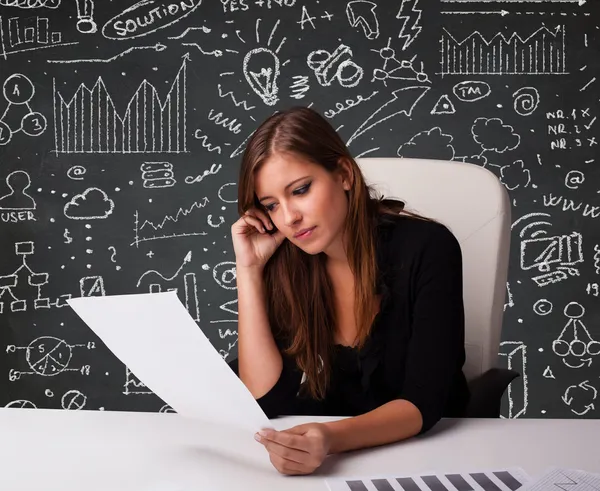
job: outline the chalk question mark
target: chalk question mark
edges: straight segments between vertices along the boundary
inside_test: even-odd
[[[115,263],[116,261],[115,257],[116,255],[116,250],[114,246],[109,246],[108,248],[109,252],[112,248],[111,261],[111,262]],[[122,268],[120,266],[116,266],[116,269],[119,270]]]

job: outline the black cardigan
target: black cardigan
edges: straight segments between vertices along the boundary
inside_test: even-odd
[[[302,373],[290,357],[283,356],[284,366],[278,381],[265,395],[256,400],[269,418],[281,415],[314,415],[353,416],[370,411],[394,399],[404,399],[413,403],[422,413],[423,425],[420,433],[427,432],[442,416],[455,417],[464,416],[469,397],[469,391],[462,368],[465,361],[462,259],[460,246],[454,235],[442,224],[399,215],[383,215],[377,226],[377,261],[381,272],[377,280],[377,292],[382,295],[379,311],[373,322],[371,334],[362,350],[339,345],[335,346],[330,385],[324,400],[317,401],[298,395]],[[280,348],[282,340],[276,339]]]

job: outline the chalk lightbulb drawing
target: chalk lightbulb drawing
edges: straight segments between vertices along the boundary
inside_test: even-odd
[[[264,103],[268,105],[273,105],[277,103],[278,99],[277,95],[278,91],[277,80],[279,76],[279,60],[276,54],[269,49],[260,47],[249,51],[244,58],[243,63],[243,72],[246,79],[253,91],[260,96]]]

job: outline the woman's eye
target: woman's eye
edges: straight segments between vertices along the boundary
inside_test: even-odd
[[[309,183],[295,190],[294,190],[293,194],[296,195],[302,195],[306,193],[310,187],[311,184]],[[272,211],[274,205],[268,205],[264,207],[270,212],[271,211]]]

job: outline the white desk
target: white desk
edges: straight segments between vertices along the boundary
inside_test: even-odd
[[[550,466],[572,467],[595,472],[600,471],[600,420],[485,419],[443,420],[425,435],[391,445],[330,456],[316,474],[308,476],[283,476],[269,462],[266,450],[247,433],[241,434],[179,417],[174,414],[0,408],[0,490],[5,491],[185,491],[256,491],[261,490],[326,491],[325,476],[403,475],[425,471],[460,472],[518,466],[533,475]],[[277,429],[282,429],[309,420],[297,416],[272,421]],[[311,421],[325,421],[333,418],[310,418]]]

